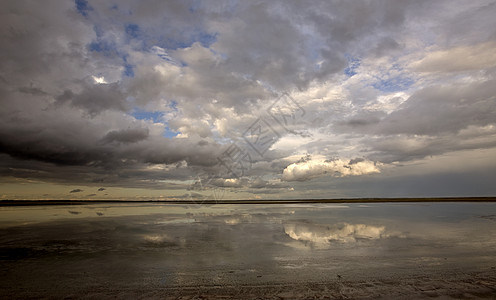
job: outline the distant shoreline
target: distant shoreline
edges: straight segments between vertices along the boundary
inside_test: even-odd
[[[496,197],[428,197],[424,198],[353,198],[331,199],[296,199],[274,200],[189,200],[0,200],[0,207],[5,206],[26,206],[49,205],[77,205],[100,204],[188,204],[204,205],[225,204],[297,204],[340,203],[384,203],[407,202],[496,202]]]

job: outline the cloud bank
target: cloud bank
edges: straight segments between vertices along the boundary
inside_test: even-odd
[[[285,168],[282,175],[282,179],[286,181],[304,181],[325,175],[337,177],[352,176],[356,176],[368,174],[379,173],[380,171],[376,163],[362,159],[358,159],[346,161],[339,159],[334,160],[311,160],[302,162],[294,163]]]

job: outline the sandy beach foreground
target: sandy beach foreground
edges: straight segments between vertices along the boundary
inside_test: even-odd
[[[7,299],[43,298],[60,299],[290,299],[495,299],[496,292],[496,203],[426,203],[298,203],[274,205],[256,204],[191,205],[177,204],[102,203],[74,205],[0,207],[0,297]]]
[[[182,286],[166,288],[149,284],[130,286],[98,285],[85,288],[73,287],[65,287],[54,290],[44,287],[37,290],[12,289],[2,293],[2,298],[9,299],[41,299],[45,298],[52,299],[56,298],[71,299],[211,299],[433,299],[494,299],[496,294],[496,282],[495,271],[490,272],[466,273],[453,273],[421,275],[408,277],[390,278],[371,278],[367,280],[335,280],[324,283],[308,282],[258,284]]]

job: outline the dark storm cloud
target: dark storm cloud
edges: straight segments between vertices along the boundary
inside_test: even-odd
[[[133,129],[129,129],[116,131],[112,131],[106,134],[102,141],[105,143],[115,142],[128,143],[134,143],[138,142],[147,138],[149,134],[148,128],[137,128]]]
[[[64,140],[63,136],[54,133],[54,135],[38,132],[29,132],[24,136],[19,136],[20,131],[0,134],[2,140],[0,142],[0,150],[5,153],[17,158],[30,160],[34,160],[53,163],[60,165],[85,165],[91,163],[100,163],[106,160],[110,155],[110,149],[98,148],[91,149],[84,147],[79,147],[78,143]]]
[[[44,96],[48,94],[46,93],[39,88],[29,87],[20,87],[18,90],[19,92],[33,95],[38,96]]]
[[[75,183],[84,184],[97,187],[104,184],[108,187],[121,187],[163,189],[173,190],[176,189],[185,189],[187,186],[171,183],[165,183],[164,180],[168,179],[185,180],[190,178],[195,174],[185,168],[157,169],[151,170],[147,169],[148,164],[142,164],[134,162],[130,162],[126,164],[112,166],[112,169],[94,166],[60,166],[49,163],[15,159],[3,154],[2,153],[0,164],[0,174],[7,177],[28,178],[35,180],[58,183],[59,184],[70,185]]]

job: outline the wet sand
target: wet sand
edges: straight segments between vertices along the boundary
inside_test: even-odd
[[[0,227],[0,298],[103,298],[136,299],[142,298],[171,299],[420,299],[436,298],[441,299],[496,298],[496,203],[451,203],[366,203],[318,204],[243,205],[107,204],[41,206],[31,207],[2,207]]]

